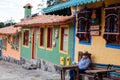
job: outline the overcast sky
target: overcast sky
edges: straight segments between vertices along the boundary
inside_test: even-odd
[[[23,19],[24,15],[24,10],[23,6],[28,3],[29,3],[33,6],[32,10],[32,14],[37,13],[40,11],[36,8],[39,8],[36,6],[44,0],[0,0],[0,22],[3,22],[7,20],[7,19],[11,19],[11,17],[14,21],[15,19],[15,22],[19,22],[22,17]]]

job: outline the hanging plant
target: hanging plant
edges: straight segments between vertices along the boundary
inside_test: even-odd
[[[18,45],[12,44],[12,49],[17,50],[18,50]]]

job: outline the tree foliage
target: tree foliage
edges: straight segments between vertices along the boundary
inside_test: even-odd
[[[49,7],[55,5],[59,3],[59,0],[47,0],[47,7]]]
[[[4,23],[2,22],[0,22],[0,28],[4,27]]]
[[[42,9],[48,7],[58,4],[60,1],[61,0],[42,0],[41,3],[38,4],[38,8],[41,13],[41,11]],[[45,5],[46,5],[46,6],[45,7]]]
[[[5,26],[10,26],[15,24],[17,23],[7,23],[5,24],[4,22],[0,22],[0,28],[7,27]]]

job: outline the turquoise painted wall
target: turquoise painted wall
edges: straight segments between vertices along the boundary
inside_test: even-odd
[[[32,29],[28,28],[26,28],[24,29],[23,27],[22,32],[22,36],[21,40],[22,38],[21,43],[21,49],[20,47],[21,53],[21,57],[23,57],[30,60],[31,58],[32,60],[32,41],[30,37],[31,37],[32,33]],[[23,34],[24,30],[27,30],[25,29],[29,30],[29,46],[27,46],[27,47],[23,45]],[[30,42],[30,40],[31,40],[31,41]]]
[[[59,44],[60,36],[57,38],[55,38],[55,31],[58,30],[59,30],[59,35],[60,33],[60,26],[54,26],[53,29],[53,40],[55,40],[56,44],[56,46],[51,49],[53,50],[48,50],[46,47],[46,29],[47,29],[45,26],[45,30],[44,33],[45,31],[44,42],[44,48],[39,47],[39,33],[40,35],[39,31],[39,27],[37,28],[36,35],[38,38],[38,40],[36,37],[36,42],[37,46],[36,51],[37,56],[35,56],[39,59],[42,59],[53,63],[59,65],[60,65],[60,57],[65,57],[63,58],[70,57],[72,61],[72,57],[75,57],[73,56],[74,50],[74,45],[73,47],[74,41],[74,26],[72,23],[70,26],[69,24],[68,31],[69,29],[69,32],[68,36],[69,34],[68,39],[69,39],[68,42],[68,54],[61,53],[59,50]],[[26,47],[22,45],[22,42],[21,45],[21,57],[23,57],[29,60],[32,59],[32,42],[30,43],[29,41],[29,47]],[[32,37],[32,28],[25,28],[30,30],[29,36],[29,40],[31,35]],[[23,27],[22,32],[23,33],[25,29]]]
[[[24,14],[26,17],[30,17],[31,15],[31,8],[25,8]]]
[[[56,46],[54,47],[53,48],[51,51],[46,49],[46,36],[44,36],[45,40],[44,38],[45,42],[43,43],[45,44],[44,48],[40,48],[38,45],[37,50],[37,57],[41,59],[46,60],[50,62],[54,63],[58,65],[60,65],[60,56],[65,57],[65,58],[69,56],[72,58],[72,56],[74,48],[73,43],[74,45],[74,39],[73,41],[74,35],[74,29],[73,25],[69,25],[69,36],[68,40],[69,38],[68,43],[68,54],[66,54],[59,52],[59,45],[60,35],[56,40],[55,36],[55,32],[57,28],[59,31],[59,35],[60,33],[60,27],[58,26],[56,26],[55,25],[54,30],[53,36],[54,34],[53,40],[57,41],[56,42]],[[36,41],[38,42],[40,41]],[[40,43],[36,43],[38,44]]]

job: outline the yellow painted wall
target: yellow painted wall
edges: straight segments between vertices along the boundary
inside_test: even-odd
[[[99,36],[92,36],[92,41],[91,45],[85,45],[79,44],[78,38],[76,36],[76,43],[75,56],[75,60],[77,63],[78,57],[78,51],[84,51],[82,52],[86,51],[90,52],[92,55],[92,61],[95,63],[105,64],[109,64],[120,65],[120,49],[107,48],[105,47],[106,43],[105,39],[103,38],[104,28],[105,23],[104,16],[104,11],[102,8],[101,16],[102,18],[100,26],[102,27],[101,31],[101,35]],[[95,3],[87,4],[86,6],[90,8],[100,7],[102,3],[103,2],[99,2]],[[120,0],[104,0],[105,2],[105,4],[106,6],[112,4],[116,3],[120,3]],[[78,12],[81,8],[81,7],[85,7],[85,5],[80,5],[82,6],[77,6],[77,7]]]

